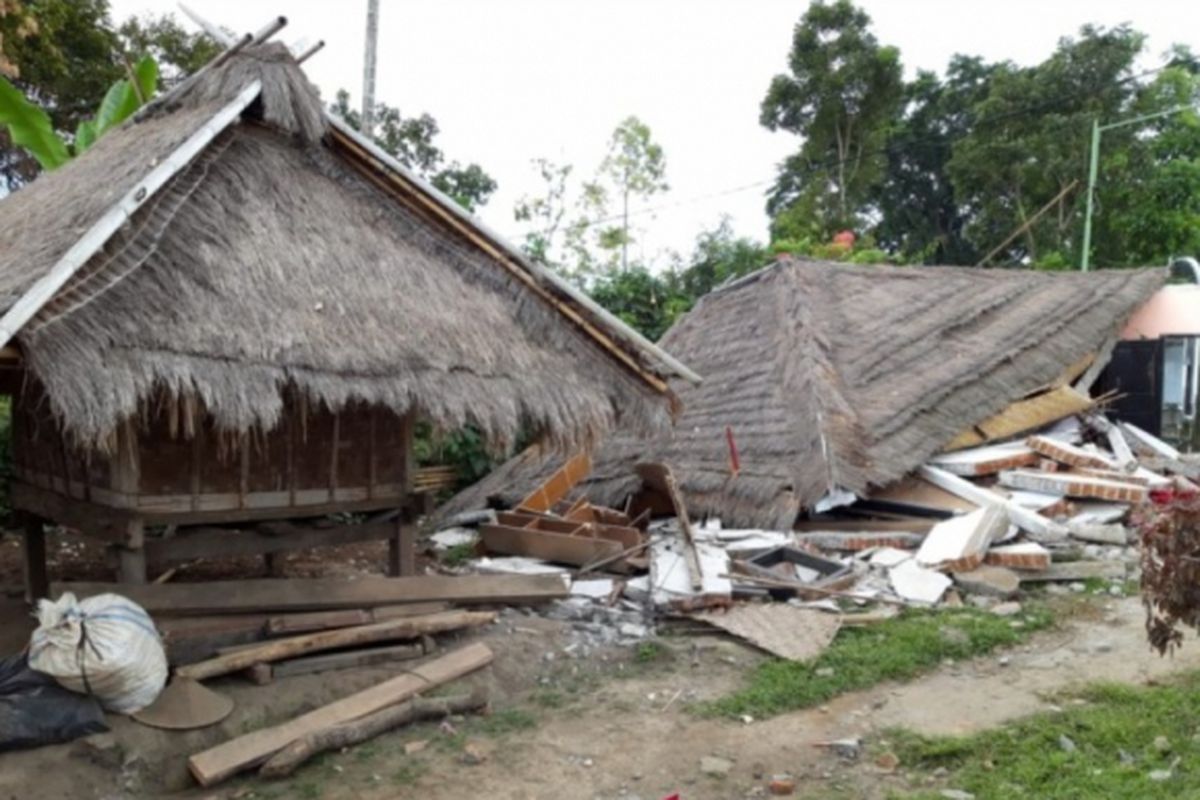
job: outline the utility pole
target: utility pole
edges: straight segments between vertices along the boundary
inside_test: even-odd
[[[361,131],[367,138],[371,138],[373,132],[377,43],[378,31],[379,0],[367,0],[367,17],[364,61],[362,110],[361,115]]]
[[[1086,193],[1086,206],[1081,258],[1081,271],[1089,271],[1092,222],[1095,186],[1098,175],[1099,150],[1101,138],[1101,134],[1105,131],[1136,124],[1187,110],[1191,106],[1183,105],[1162,111],[1104,125],[1100,125],[1098,118],[1093,119],[1089,165],[1088,181]]]

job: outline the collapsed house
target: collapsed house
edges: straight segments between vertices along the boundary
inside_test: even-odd
[[[470,423],[501,447],[525,431],[565,447],[587,446],[617,424],[647,431],[665,428],[677,403],[667,378],[695,375],[570,287],[533,264],[454,203],[327,112],[288,48],[247,37],[74,160],[0,201],[0,336],[3,340],[3,390],[12,397],[13,507],[26,515],[26,566],[33,595],[46,592],[43,522],[58,522],[111,543],[126,582],[145,582],[147,553],[160,563],[212,554],[252,554],[374,538],[392,541],[392,572],[411,572],[412,511],[423,504],[413,491],[413,422],[420,417],[445,430]],[[307,528],[286,522],[337,512],[381,512],[361,523]]]
[[[663,336],[660,345],[705,376],[702,385],[673,384],[684,409],[675,426],[652,437],[624,429],[609,437],[594,454],[592,472],[574,491],[597,504],[621,507],[643,487],[634,465],[660,461],[672,466],[688,510],[694,517],[715,516],[728,526],[791,529],[802,514],[821,512],[895,483],[952,443],[960,447],[1022,433],[1093,405],[1086,396],[1126,319],[1165,283],[1165,269],[1068,273],[938,267],[886,268],[786,259],[707,294]],[[533,449],[514,458],[451,502],[447,511],[518,502],[560,462]],[[980,435],[978,427],[1022,399],[1028,402],[990,434]]]

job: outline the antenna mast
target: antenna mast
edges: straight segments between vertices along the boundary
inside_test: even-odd
[[[366,37],[364,58],[363,89],[361,123],[362,133],[369,138],[373,135],[377,39],[378,33],[379,0],[367,0],[367,16]]]

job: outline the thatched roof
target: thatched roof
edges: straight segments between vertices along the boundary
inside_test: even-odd
[[[673,431],[651,439],[624,430],[609,438],[594,457],[594,473],[579,490],[594,502],[617,504],[640,485],[632,467],[637,461],[664,461],[674,468],[693,514],[716,514],[732,525],[790,527],[797,514],[837,487],[860,493],[902,478],[961,432],[1058,377],[1068,367],[1098,349],[1166,279],[1165,269],[1061,274],[1000,269],[871,267],[787,260],[711,293],[665,334],[660,344],[705,375],[702,386],[677,386],[684,409]],[[454,507],[474,506],[493,494],[515,502],[545,471],[540,455],[527,452],[454,500]],[[732,476],[725,428],[731,429],[740,457],[740,474]]]
[[[527,428],[562,444],[590,442],[618,422],[651,429],[668,423],[673,397],[664,380],[674,362],[585,306],[411,175],[346,132],[330,126],[315,91],[281,44],[250,47],[202,74],[142,117],[109,133],[81,157],[0,202],[0,312],[30,301],[49,272],[66,263],[86,232],[130,191],[257,80],[262,87],[253,103],[138,208],[16,335],[27,365],[70,431],[87,441],[100,442],[156,393],[199,398],[225,429],[270,428],[279,418],[282,390],[291,385],[335,408],[353,400],[384,403],[401,412],[414,408],[445,428],[471,422],[501,444]]]

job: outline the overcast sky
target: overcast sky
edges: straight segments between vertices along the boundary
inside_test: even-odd
[[[667,248],[689,253],[696,234],[729,214],[738,233],[762,239],[767,229],[763,195],[780,159],[797,147],[794,137],[758,126],[758,106],[772,76],[785,69],[792,28],[808,4],[782,0],[381,0],[377,98],[410,115],[428,111],[442,127],[438,142],[451,158],[481,163],[501,187],[481,213],[486,222],[516,239],[520,231],[511,214],[515,200],[541,188],[530,159],[545,157],[574,164],[578,172],[591,173],[603,157],[610,132],[621,119],[633,113],[648,123],[665,150],[670,191],[649,203],[662,209],[638,217],[648,256]],[[1046,58],[1059,38],[1090,22],[1109,26],[1129,22],[1150,37],[1145,69],[1160,65],[1166,47],[1179,40],[1200,51],[1200,0],[859,0],[872,17],[879,41],[899,47],[908,75],[919,69],[942,70],[953,53],[962,52],[1029,65]],[[254,30],[278,13],[289,17],[282,41],[325,39],[327,47],[304,65],[327,99],[343,86],[360,97],[366,0],[193,0],[189,5],[208,19],[238,31]],[[174,0],[110,0],[115,21],[133,14],[178,12]]]

